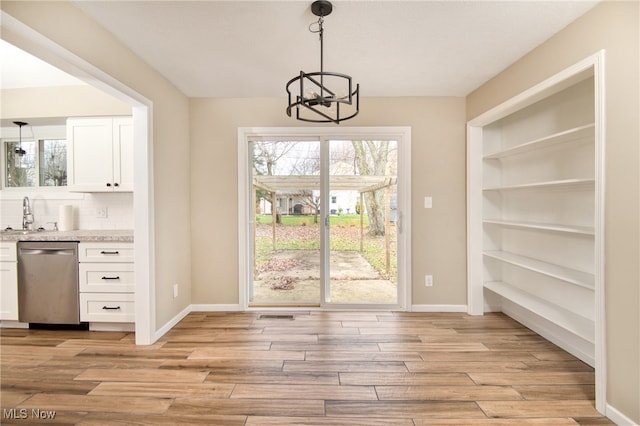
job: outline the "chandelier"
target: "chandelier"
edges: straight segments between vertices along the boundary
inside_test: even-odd
[[[332,12],[332,4],[325,0],[317,0],[312,3],[311,8],[313,14],[319,17],[318,21],[311,24],[308,29],[313,33],[318,33],[320,42],[320,71],[308,73],[300,70],[300,75],[293,78],[286,84],[286,90],[288,94],[288,100],[287,115],[291,117],[295,108],[296,119],[307,122],[324,123],[332,122],[338,124],[342,121],[355,117],[359,111],[359,84],[355,84],[355,91],[353,87],[352,78],[348,75],[340,73],[324,71],[323,56],[323,36],[324,30],[323,26],[324,18]]]

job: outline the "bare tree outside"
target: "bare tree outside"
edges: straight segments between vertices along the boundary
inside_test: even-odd
[[[5,143],[5,151],[6,181],[5,183],[7,187],[29,187],[36,186],[36,181],[35,156],[36,146],[34,141],[23,141],[21,147],[26,153],[21,156],[14,154],[20,143],[11,141]]]
[[[252,144],[254,174],[259,175],[263,175],[272,176],[282,174],[291,174],[286,172],[282,168],[283,159],[287,157],[290,152],[295,148],[297,142],[275,141],[263,141]],[[264,199],[271,204],[271,210],[276,219],[276,223],[281,223],[280,213],[277,211],[277,207],[272,204],[273,192],[258,189],[256,192],[256,200]]]
[[[292,174],[301,176],[314,175],[320,175],[321,169],[319,152],[315,152],[311,155],[300,157],[293,165]],[[316,191],[308,189],[304,189],[294,195],[306,206],[313,212],[314,224],[318,224],[318,215],[320,207],[320,200],[319,191]]]
[[[365,176],[385,176],[391,174],[390,165],[390,153],[395,159],[396,145],[387,141],[354,141],[352,143],[354,150],[354,161],[355,165],[354,174]],[[385,233],[385,208],[384,189],[364,193],[365,206],[369,220],[369,225],[368,234],[371,236],[383,236]]]
[[[66,186],[67,182],[67,145],[66,140],[42,140],[40,143],[39,156],[40,154],[40,186]]]

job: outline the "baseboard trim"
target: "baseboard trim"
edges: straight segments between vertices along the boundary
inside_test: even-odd
[[[190,305],[185,308],[179,313],[166,323],[154,333],[154,342],[156,341],[169,331],[176,325],[192,311],[192,306],[194,305]]]
[[[244,311],[244,308],[239,304],[193,304],[189,306],[191,307],[191,312],[233,312]]]
[[[0,323],[0,328],[13,328],[28,329],[30,324],[12,320],[1,320]]]
[[[449,305],[440,304],[436,305],[411,305],[411,312],[457,312],[457,313],[461,312],[466,313],[468,309],[467,305]]]
[[[618,410],[613,407],[608,403],[606,406],[606,411],[605,415],[612,421],[617,425],[634,426],[640,426],[640,424],[636,423],[631,419],[626,416]]]
[[[521,306],[504,299],[502,306],[502,312],[514,319],[535,332],[583,361],[593,367],[595,366],[594,344],[582,338],[576,334],[536,314]]]

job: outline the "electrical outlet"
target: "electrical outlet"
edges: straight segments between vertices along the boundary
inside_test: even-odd
[[[96,217],[99,218],[107,218],[108,216],[108,208],[105,206],[104,206],[96,209]]]
[[[431,275],[425,275],[425,286],[428,287],[432,287],[433,285],[433,276]]]
[[[424,207],[425,209],[429,209],[433,207],[432,198],[431,196],[426,196],[424,199]]]
[[[174,284],[173,287],[173,297],[176,298],[178,297],[178,284]]]

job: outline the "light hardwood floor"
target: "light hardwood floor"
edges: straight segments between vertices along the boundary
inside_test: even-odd
[[[152,346],[135,346],[133,333],[2,329],[1,348],[2,424],[33,424],[55,410],[55,419],[41,419],[41,423],[97,424],[318,425],[596,425],[613,424],[594,410],[594,369],[507,317],[497,313],[476,317],[453,313],[343,312],[306,311],[294,313],[294,319],[261,317],[261,313],[192,313]]]

